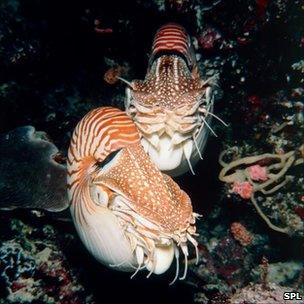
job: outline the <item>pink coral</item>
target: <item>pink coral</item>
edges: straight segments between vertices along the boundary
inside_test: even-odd
[[[253,187],[251,183],[247,182],[234,182],[232,190],[232,192],[239,194],[243,199],[249,199],[251,196],[253,191]]]
[[[250,178],[255,181],[266,181],[268,178],[267,174],[266,167],[263,167],[259,165],[254,165],[247,168],[247,169],[249,173]]]
[[[231,225],[230,229],[233,236],[236,240],[240,242],[242,246],[247,246],[251,244],[253,240],[253,236],[251,234],[246,228],[245,226],[238,222],[233,222]]]

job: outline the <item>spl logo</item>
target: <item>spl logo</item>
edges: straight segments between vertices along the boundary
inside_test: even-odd
[[[302,297],[299,292],[284,292],[284,300],[302,300]]]

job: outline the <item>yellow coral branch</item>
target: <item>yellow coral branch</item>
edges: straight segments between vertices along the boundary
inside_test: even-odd
[[[258,213],[271,229],[283,233],[288,233],[290,229],[279,227],[273,224],[260,208],[254,196],[256,192],[261,192],[265,195],[271,194],[277,191],[291,181],[293,177],[285,175],[292,166],[296,166],[304,163],[303,148],[303,144],[298,150],[300,153],[300,158],[296,159],[297,154],[295,150],[284,154],[273,154],[267,153],[255,156],[249,156],[235,160],[227,164],[223,159],[228,152],[229,151],[223,151],[219,157],[219,162],[223,167],[219,174],[219,179],[224,182],[235,185],[247,186],[248,189],[251,184],[252,189],[252,193],[250,197],[251,201]],[[257,166],[267,179],[267,181],[262,182],[255,177],[250,175],[250,171],[247,170],[249,165],[251,169]],[[255,165],[253,165],[263,160],[268,160],[273,163],[269,165],[262,171],[262,167]],[[244,198],[246,198],[240,190],[237,190],[240,195]],[[234,190],[239,188],[234,186]],[[266,176],[265,169],[268,175]],[[278,182],[283,179],[284,181]]]
[[[289,231],[287,227],[283,228],[277,226],[273,224],[260,208],[257,203],[253,195],[252,194],[251,201],[253,204],[258,213],[271,229],[272,229],[279,232],[288,234]]]

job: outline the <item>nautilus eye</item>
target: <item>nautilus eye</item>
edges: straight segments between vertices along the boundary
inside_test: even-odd
[[[102,189],[103,188],[93,185],[90,188],[90,194],[92,198],[97,204],[102,206],[107,207],[109,202],[109,196],[107,192]]]
[[[98,166],[102,168],[105,168],[108,164],[112,162],[112,161],[118,154],[121,150],[122,149],[118,149],[118,150],[111,152],[108,156],[107,155],[105,159],[100,162],[98,162]]]

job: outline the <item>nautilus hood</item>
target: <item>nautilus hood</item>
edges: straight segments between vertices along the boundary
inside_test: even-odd
[[[122,149],[113,161],[113,164],[104,170],[100,170],[92,182],[97,186],[100,185],[111,189],[114,193],[120,194],[128,200],[132,209],[146,219],[159,226],[164,231],[170,233],[188,225],[192,216],[192,208],[190,199],[186,193],[168,176],[160,172],[144,151],[140,144],[134,144]]]

